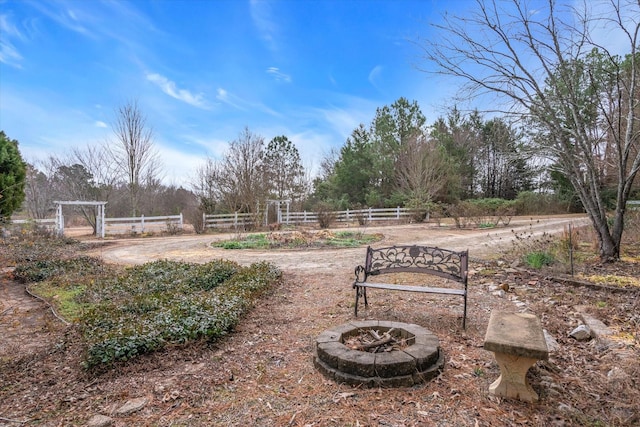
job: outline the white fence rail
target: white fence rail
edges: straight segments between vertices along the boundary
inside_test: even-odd
[[[246,213],[236,213],[229,214],[217,214],[209,215],[203,214],[203,220],[204,228],[221,228],[225,229],[242,228],[255,224],[257,220],[254,214]]]
[[[165,232],[182,231],[184,228],[184,222],[182,213],[178,215],[160,216],[148,216],[115,218],[105,218],[105,228],[106,234],[136,234],[152,232]],[[33,223],[53,230],[57,229],[56,219],[52,218],[50,219],[40,219],[12,220],[13,224],[23,225]]]
[[[183,217],[182,213],[178,215],[162,216],[146,216],[136,217],[114,218],[105,218],[105,226],[106,234],[133,234],[151,232],[157,232],[183,230]]]
[[[40,225],[55,225],[55,218],[48,218],[46,219],[25,219],[21,220],[19,219],[15,220],[11,220],[11,223],[16,224],[23,224],[34,223]]]
[[[627,201],[627,208],[631,210],[640,210],[640,200],[629,200],[631,201]]]
[[[334,211],[326,214],[334,216],[334,222],[360,222],[364,223],[376,221],[409,221],[412,216],[415,215],[415,210],[406,208],[386,208],[374,209],[372,208],[357,210]],[[203,215],[204,228],[225,228],[229,229],[238,228],[242,228],[247,225],[255,226],[262,223],[262,219],[253,214],[242,213]],[[305,211],[297,212],[288,212],[284,211],[280,213],[281,223],[287,225],[293,225],[319,222],[318,213]]]

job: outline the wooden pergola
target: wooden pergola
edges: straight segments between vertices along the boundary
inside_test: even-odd
[[[96,235],[104,239],[105,233],[105,209],[106,201],[53,201],[56,205],[56,231],[59,236],[63,235],[64,231],[64,218],[62,210],[62,207],[66,205],[87,206],[93,206],[97,209],[96,218]]]

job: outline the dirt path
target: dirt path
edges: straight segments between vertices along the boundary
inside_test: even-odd
[[[350,272],[357,264],[362,263],[363,249],[280,250],[276,251],[246,250],[228,250],[210,247],[211,241],[228,239],[234,235],[220,233],[219,235],[181,236],[162,238],[106,240],[105,244],[93,253],[109,262],[120,264],[137,264],[160,259],[170,259],[191,262],[203,262],[218,258],[227,258],[243,264],[248,264],[257,260],[263,260],[273,263],[284,271],[306,271],[320,273],[346,268]],[[379,227],[370,227],[353,229],[367,233],[382,233],[385,239],[375,245],[411,244],[416,243],[456,250],[468,249],[472,258],[483,258],[495,256],[499,248],[507,249],[515,236],[514,231],[538,236],[544,233],[554,233],[561,232],[570,224],[577,226],[587,223],[586,217],[574,215],[560,218],[519,218],[512,221],[508,227],[482,230],[475,229],[463,230],[435,226],[431,224],[419,224]]]

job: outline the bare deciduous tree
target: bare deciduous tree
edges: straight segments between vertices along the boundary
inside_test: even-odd
[[[40,170],[35,165],[27,164],[27,170],[25,186],[25,198],[24,205],[28,212],[30,217],[36,219],[43,219],[48,217],[53,210],[53,202],[55,198],[53,190],[53,186],[46,173]]]
[[[146,182],[151,182],[156,179],[160,171],[160,165],[159,156],[153,142],[153,131],[147,124],[146,118],[138,106],[137,101],[131,101],[117,108],[115,121],[112,127],[115,137],[115,143],[111,148],[113,157],[128,186],[132,215],[136,216],[139,211],[140,191]]]
[[[396,185],[399,191],[404,194],[407,199],[407,205],[416,208],[427,209],[429,204],[447,181],[448,171],[448,166],[444,155],[436,141],[428,138],[422,134],[406,137],[396,165]]]
[[[223,159],[216,161],[210,159],[198,172],[197,182],[193,186],[196,193],[200,199],[202,208],[210,212],[220,205],[220,210],[225,210],[229,212],[257,213],[259,206],[265,202],[267,195],[263,172],[263,152],[264,138],[254,134],[246,127],[235,141],[231,142],[228,150]]]
[[[636,0],[616,0],[600,1],[596,7],[585,1],[579,11],[573,3],[563,6],[556,0],[547,0],[545,7],[526,0],[477,0],[475,12],[467,17],[445,18],[444,24],[434,26],[441,32],[424,43],[425,59],[436,66],[436,72],[462,79],[473,94],[491,93],[508,102],[509,108],[495,108],[501,112],[516,115],[539,127],[546,135],[538,140],[540,153],[544,153],[571,182],[591,220],[599,241],[600,255],[603,260],[619,259],[624,223],[625,205],[635,178],[640,168],[638,87],[640,76],[640,55],[638,51],[640,27],[640,2]],[[618,173],[617,198],[613,220],[610,224],[602,194],[601,166],[604,160],[606,140],[611,140],[615,155],[610,156]],[[606,40],[596,40],[593,28],[604,29],[607,34],[614,32],[624,39],[628,55],[624,60],[606,48]],[[595,50],[598,57],[596,62],[588,57]]]

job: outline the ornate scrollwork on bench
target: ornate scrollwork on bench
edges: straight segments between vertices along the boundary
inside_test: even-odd
[[[367,256],[367,260],[369,275],[373,275],[380,274],[384,272],[420,272],[424,269],[434,270],[454,280],[459,280],[463,279],[463,272],[466,273],[467,265],[466,252],[457,252],[436,247],[420,246],[395,246],[377,249],[369,248]]]
[[[353,287],[356,291],[355,314],[357,316],[359,298],[363,296],[366,307],[368,303],[366,289],[370,287],[380,289],[407,291],[411,292],[434,293],[463,296],[464,304],[463,327],[466,327],[467,284],[468,268],[468,251],[459,252],[435,247],[412,245],[408,246],[394,246],[374,249],[368,246],[365,264],[356,266]],[[436,275],[460,283],[462,287],[454,288],[430,287],[418,285],[400,285],[388,283],[367,282],[367,277],[393,273],[406,273],[404,272]]]

